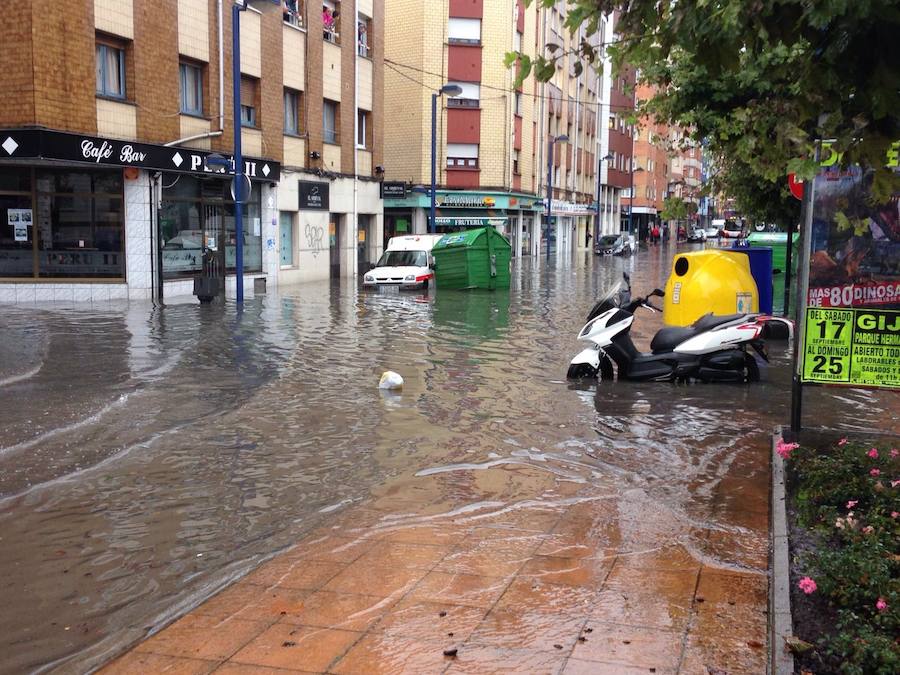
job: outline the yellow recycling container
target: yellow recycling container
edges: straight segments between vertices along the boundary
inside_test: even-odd
[[[689,253],[677,254],[673,261],[672,272],[666,284],[663,316],[664,324],[672,326],[689,326],[704,314],[727,315],[737,313],[758,312],[759,298],[757,286],[751,274],[748,256],[743,253],[716,249],[709,249]]]

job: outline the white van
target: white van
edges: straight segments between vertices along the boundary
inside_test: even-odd
[[[403,290],[427,288],[434,275],[433,268],[432,248],[444,235],[423,235],[394,236],[389,240],[387,249],[380,258],[375,267],[364,275],[363,287],[395,286]]]

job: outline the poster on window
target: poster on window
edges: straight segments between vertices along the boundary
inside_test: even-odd
[[[822,307],[900,309],[900,196],[900,192],[876,201],[871,194],[872,172],[865,172],[858,167],[826,167],[816,176],[813,208],[808,307]]]
[[[812,209],[812,227],[809,238],[810,261],[802,370],[803,381],[873,387],[900,387],[900,311],[900,263],[900,192],[875,199],[872,189],[873,172],[856,167],[828,166],[816,176]]]

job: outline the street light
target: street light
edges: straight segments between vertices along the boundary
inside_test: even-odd
[[[632,215],[633,211],[634,189],[634,174],[645,170],[642,167],[634,168],[634,160],[632,157],[630,164],[631,168],[630,177],[630,190],[629,201],[628,224],[628,230],[629,236],[634,236],[633,229],[633,217]]]
[[[436,127],[437,99],[442,95],[446,95],[449,97],[458,97],[462,92],[461,86],[448,84],[443,86],[436,92],[432,93],[431,98],[431,175],[430,198],[430,224],[429,229],[430,233],[434,234],[436,230]]]
[[[553,167],[554,145],[557,142],[563,143],[568,141],[569,137],[565,134],[563,134],[555,137],[550,135],[549,143],[547,173],[547,188],[548,192],[547,201],[547,255],[549,261],[550,251],[551,213],[553,190]]]
[[[598,160],[597,181],[597,212],[595,226],[594,239],[596,243],[600,233],[601,207],[600,199],[602,187],[602,163],[613,159],[613,154],[608,154]]]
[[[234,182],[235,222],[235,241],[236,300],[238,304],[242,304],[244,299],[243,278],[243,207],[246,197],[244,193],[244,171],[241,142],[242,125],[241,120],[241,95],[240,91],[241,75],[240,40],[240,13],[248,8],[255,0],[235,0],[232,9],[232,26],[233,40],[232,50],[233,72]],[[281,5],[280,0],[264,0],[270,4]]]

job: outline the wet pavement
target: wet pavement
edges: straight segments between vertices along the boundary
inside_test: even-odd
[[[571,260],[516,265],[510,292],[415,295],[359,292],[353,285],[307,284],[249,301],[243,312],[194,305],[12,308],[0,310],[0,584],[6,607],[0,618],[0,672],[84,672],[109,661],[149,634],[155,635],[109,667],[112,672],[260,672],[263,666],[321,672],[629,672],[760,672],[764,668],[768,497],[768,434],[788,416],[787,354],[776,345],[760,384],[746,386],[607,383],[573,386],[563,379],[584,316],[600,290],[629,270],[636,294],[664,284],[670,252],[660,247],[626,260],[577,255]],[[809,402],[832,427],[861,430],[875,425],[896,400],[859,390],[816,390]],[[375,386],[384,369],[397,370],[407,381],[401,394],[381,393]],[[639,315],[634,330],[645,341],[659,325],[659,316]]]

